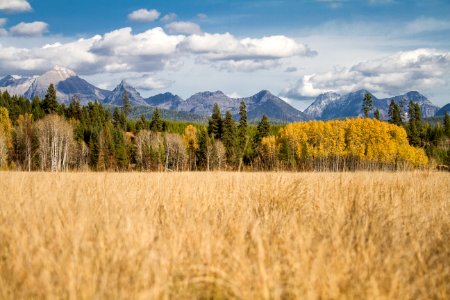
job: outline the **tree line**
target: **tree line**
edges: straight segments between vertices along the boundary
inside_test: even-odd
[[[401,123],[397,123],[397,113],[391,115],[390,124],[366,118],[341,121],[295,123],[281,127],[271,126],[267,116],[263,116],[256,127],[248,124],[246,103],[241,101],[239,112],[239,120],[235,121],[230,111],[222,113],[216,103],[207,125],[168,121],[161,119],[160,111],[156,108],[150,121],[143,116],[137,120],[130,120],[131,105],[127,93],[123,93],[123,106],[111,109],[97,102],[91,102],[84,106],[75,97],[68,106],[58,103],[54,86],[50,85],[44,98],[35,97],[31,101],[19,96],[11,96],[6,92],[0,93],[0,169],[57,171],[78,170],[111,171],[122,171],[137,170],[141,171],[264,170],[333,170],[375,168],[396,168],[400,166],[423,167],[428,161],[422,150],[408,146],[409,144],[427,149],[423,144],[442,140],[444,136],[450,136],[448,116],[445,127],[424,125],[420,118],[420,109],[416,119],[405,124],[400,114]],[[388,151],[381,151],[382,145],[391,145]]]

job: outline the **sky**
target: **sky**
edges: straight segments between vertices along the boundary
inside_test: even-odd
[[[320,93],[331,91],[343,94],[365,88],[379,97],[395,96],[416,89],[440,107],[450,101],[450,0],[411,1],[393,0],[207,0],[176,1],[160,0],[0,0],[0,75],[39,75],[57,65],[72,69],[81,77],[102,88],[113,89],[123,78],[135,86],[145,97],[168,91],[186,98],[197,92],[220,90],[232,97],[250,96],[265,88],[297,108],[304,110]]]

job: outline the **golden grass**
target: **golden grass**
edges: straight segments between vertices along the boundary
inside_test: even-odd
[[[450,175],[443,173],[416,172],[406,173],[359,172],[355,173],[147,173],[0,173],[0,299],[231,299],[449,299],[450,292]]]

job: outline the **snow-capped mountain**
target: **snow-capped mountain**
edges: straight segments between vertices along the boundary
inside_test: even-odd
[[[121,106],[123,103],[123,97],[126,90],[131,105],[136,106],[149,106],[138,91],[124,80],[122,80],[120,84],[111,92],[109,96],[104,99],[103,103],[111,105],[116,105]]]
[[[373,101],[373,109],[372,114],[377,108],[380,112],[380,116],[384,119],[388,119],[389,104],[393,98],[396,103],[405,105],[404,109],[407,110],[407,107],[410,100],[420,105],[423,117],[430,117],[435,115],[439,108],[432,103],[428,98],[416,91],[412,91],[405,94],[387,98],[379,99],[368,91],[363,89],[352,93],[341,95],[331,92],[319,95],[315,100],[304,112],[311,118],[324,120],[351,117],[362,116],[362,105],[365,94],[367,93],[371,94]]]
[[[322,115],[323,110],[329,105],[334,102],[340,99],[340,95],[336,93],[332,92],[328,92],[318,96],[313,103],[303,112],[311,118],[316,119],[320,119]]]
[[[110,92],[98,88],[79,77],[77,75],[74,71],[60,66],[55,66],[53,69],[35,78],[30,87],[24,94],[24,96],[30,99],[36,96],[44,98],[50,84],[54,84],[57,94],[57,98],[59,102],[69,103],[74,96],[83,104],[87,104],[89,101],[102,100],[110,94]]]
[[[26,91],[30,88],[35,79],[35,77],[25,77],[10,75],[6,76],[0,80],[0,91],[7,91],[11,95],[24,95]]]

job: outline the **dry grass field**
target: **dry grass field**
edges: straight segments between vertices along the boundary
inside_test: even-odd
[[[450,174],[427,172],[396,173],[368,172],[344,173],[207,173],[12,173],[0,173],[0,299],[450,299]]]

